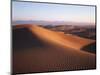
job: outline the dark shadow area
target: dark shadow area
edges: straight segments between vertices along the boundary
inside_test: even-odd
[[[89,52],[96,54],[96,42],[94,43],[92,43],[88,45],[83,47],[82,49],[81,47],[81,50]]]
[[[16,50],[21,50],[19,49],[23,50],[28,48],[39,47],[37,48],[42,47],[44,46],[44,42],[39,39],[35,34],[31,34],[33,33],[27,28],[17,28],[15,29],[14,27],[12,35],[13,43],[13,49]]]

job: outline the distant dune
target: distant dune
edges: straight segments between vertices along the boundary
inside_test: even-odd
[[[96,67],[96,58],[95,54],[85,51],[81,50],[81,48],[83,48],[85,46],[95,42],[95,40],[86,39],[84,38],[80,38],[80,37],[69,34],[65,34],[61,32],[52,31],[35,25],[18,25],[13,27],[13,73],[21,73],[38,72],[55,71],[72,70],[90,69],[95,69]]]

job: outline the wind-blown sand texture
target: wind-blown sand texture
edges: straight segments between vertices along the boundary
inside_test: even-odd
[[[74,35],[61,33],[47,29],[34,25],[18,25],[14,27],[13,28],[13,73],[28,73],[33,72],[31,73],[38,72],[44,72],[53,71],[76,70],[93,69],[97,68],[96,67],[96,55],[93,53],[91,53],[80,49],[83,48],[85,46],[95,42],[95,40],[85,39],[87,38],[81,38],[77,36]]]

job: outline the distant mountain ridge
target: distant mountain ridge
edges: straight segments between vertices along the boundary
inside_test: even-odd
[[[40,21],[34,20],[26,20],[28,21],[24,20],[18,20],[16,21],[12,21],[12,25],[23,24],[34,24],[32,23],[39,25],[95,25],[92,23],[87,23],[75,22],[63,21],[46,21],[38,20]]]

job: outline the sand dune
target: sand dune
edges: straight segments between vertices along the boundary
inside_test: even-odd
[[[96,68],[96,58],[95,54],[80,50],[83,47],[96,41],[92,40],[88,40],[90,39],[81,38],[73,35],[68,34],[66,35],[62,33],[60,33],[43,28],[35,25],[19,25],[13,29],[15,30],[13,31],[17,31],[13,33],[13,38],[15,38],[13,41],[16,46],[16,43],[22,46],[24,44],[25,48],[16,48],[14,45],[13,50],[13,73],[21,73],[38,72],[55,71],[71,70],[75,70],[94,69]],[[18,32],[18,34],[21,33],[20,36],[16,35]],[[29,45],[30,46],[26,48],[27,45]],[[27,42],[26,45],[24,43]],[[17,42],[14,41],[17,40]],[[27,29],[22,29],[25,28]],[[27,40],[30,39],[32,40]],[[16,38],[14,37],[16,36]],[[28,36],[30,37],[27,37]]]
[[[39,37],[41,38],[39,39],[41,39],[47,42],[50,42],[58,44],[69,47],[70,48],[79,49],[86,45],[90,44],[91,43],[96,42],[93,40],[82,38],[79,37],[74,35],[68,34],[67,35],[59,33],[45,29],[37,26],[32,25],[34,26],[30,27],[30,29],[33,33],[34,34]],[[41,35],[42,35],[43,36],[41,36]]]

